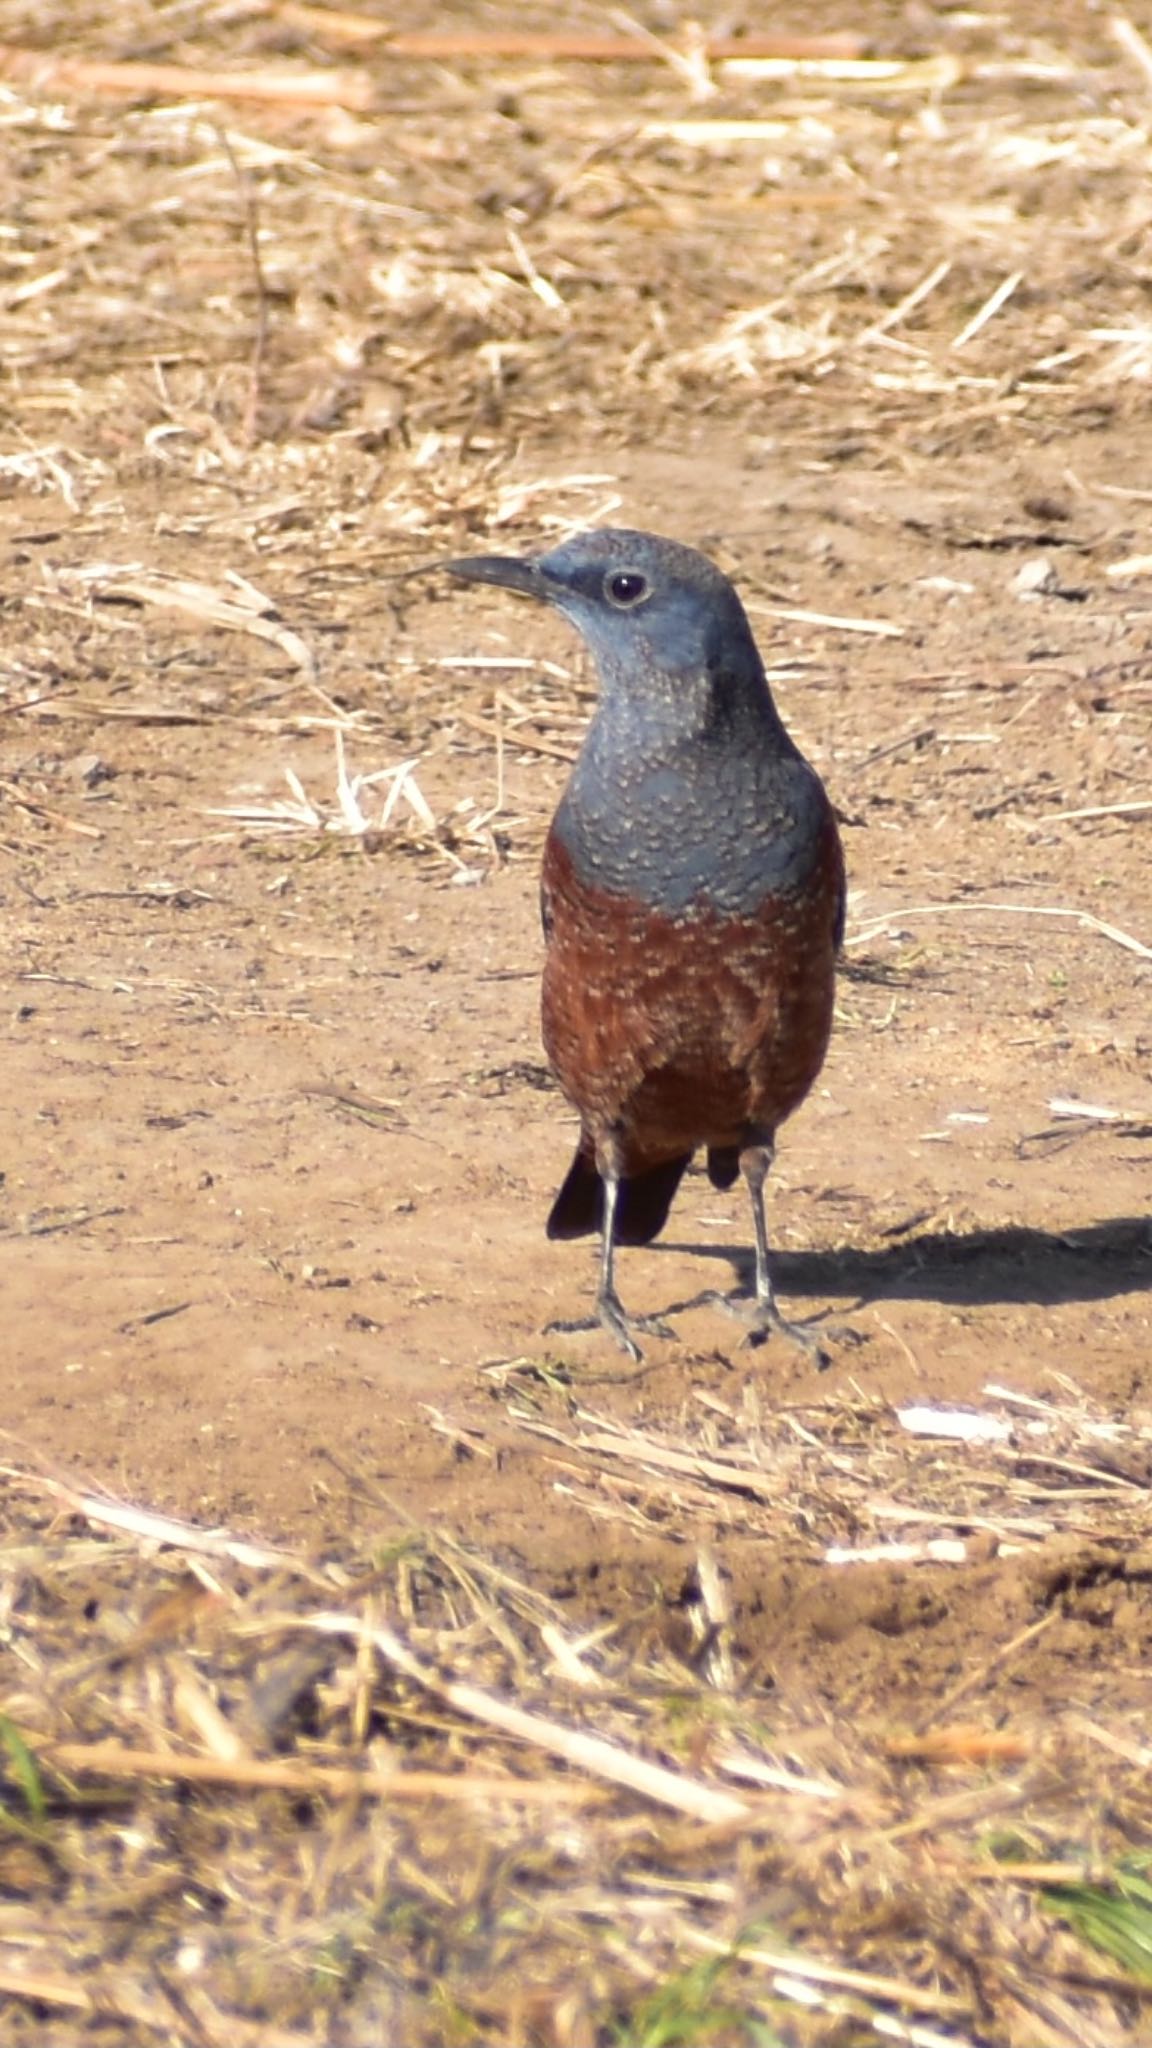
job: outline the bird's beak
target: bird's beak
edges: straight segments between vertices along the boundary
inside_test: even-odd
[[[443,570],[465,581],[491,584],[512,590],[539,600],[546,600],[549,593],[544,579],[536,563],[527,559],[498,556],[478,556],[446,561],[439,565]]]

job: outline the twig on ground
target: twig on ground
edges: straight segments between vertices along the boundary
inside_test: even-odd
[[[1152,948],[1115,926],[1077,908],[974,901],[911,906],[894,911],[844,939],[845,948],[867,945],[876,938],[891,933],[905,919],[945,915],[963,915],[971,913],[984,913],[1014,916],[1071,919],[1082,927],[1096,932],[1103,937],[1142,958],[1152,959]]]

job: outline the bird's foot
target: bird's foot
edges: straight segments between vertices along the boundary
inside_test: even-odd
[[[831,1361],[831,1354],[821,1335],[810,1325],[793,1322],[782,1315],[773,1297],[730,1295],[715,1290],[702,1298],[746,1325],[741,1346],[756,1347],[775,1332],[808,1354],[819,1369],[827,1367]]]
[[[667,1340],[675,1340],[675,1331],[658,1315],[629,1314],[615,1294],[601,1294],[597,1300],[595,1314],[585,1318],[552,1321],[545,1326],[546,1332],[567,1334],[591,1331],[602,1328],[610,1334],[618,1347],[636,1362],[642,1361],[643,1353],[634,1334],[651,1335]]]

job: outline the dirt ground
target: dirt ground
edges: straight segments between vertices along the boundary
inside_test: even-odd
[[[1031,1556],[842,1568],[830,1593],[824,1529],[797,1518],[776,1542],[621,1490],[596,1462],[524,1425],[567,1427],[575,1409],[683,1440],[752,1401],[802,1416],[827,1398],[983,1407],[988,1387],[1077,1399],[1138,1428],[1152,1415],[1152,931],[1147,874],[1152,805],[1150,551],[1148,83],[1098,15],[1071,5],[982,16],[865,6],[852,17],[876,53],[956,69],[885,87],[725,79],[702,101],[667,66],[402,63],[377,75],[381,107],[314,111],[109,97],[8,75],[0,281],[2,928],[6,982],[0,1422],[27,1449],[138,1502],[326,1553],[387,1498],[537,1577],[589,1620],[618,1622],[657,1590],[671,1610],[698,1542],[716,1544],[741,1656],[788,1697],[911,1714],[985,1666],[982,1707],[1139,1702],[1152,1630],[1147,1582],[1113,1622],[1076,1604],[1002,1670],[996,1657],[1040,1612]],[[820,1084],[783,1137],[769,1205],[782,1296],[839,1333],[827,1374],[780,1344],[742,1351],[722,1317],[693,1308],[634,1370],[604,1340],[544,1334],[589,1301],[594,1248],[545,1242],[542,1223],[574,1134],[539,1047],[536,873],[542,838],[593,700],[587,661],[560,623],[506,599],[399,572],[469,548],[527,552],[571,525],[609,520],[673,534],[715,554],[747,599],[783,715],[842,811],[852,893],[835,1036]],[[63,13],[2,7],[4,44],[229,68],[331,65],[333,52],[268,9],[110,10],[83,52]],[[748,1271],[749,1216],[694,1173],[659,1246],[622,1256],[625,1300],[659,1310]],[[413,24],[507,27],[517,9],[417,9]],[[365,832],[340,814],[337,745],[358,791]],[[685,135],[677,122],[769,123],[759,135]]]

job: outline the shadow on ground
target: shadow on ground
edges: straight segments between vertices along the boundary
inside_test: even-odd
[[[773,1253],[772,1276],[782,1295],[849,1297],[862,1305],[884,1299],[916,1299],[964,1305],[1007,1303],[1045,1305],[1102,1299],[1145,1290],[1152,1294],[1152,1217],[1115,1217],[1059,1234],[1018,1225],[959,1233],[931,1233],[883,1248]],[[751,1253],[710,1245],[670,1243],[656,1248],[728,1263],[744,1288],[752,1285],[754,1270]]]

